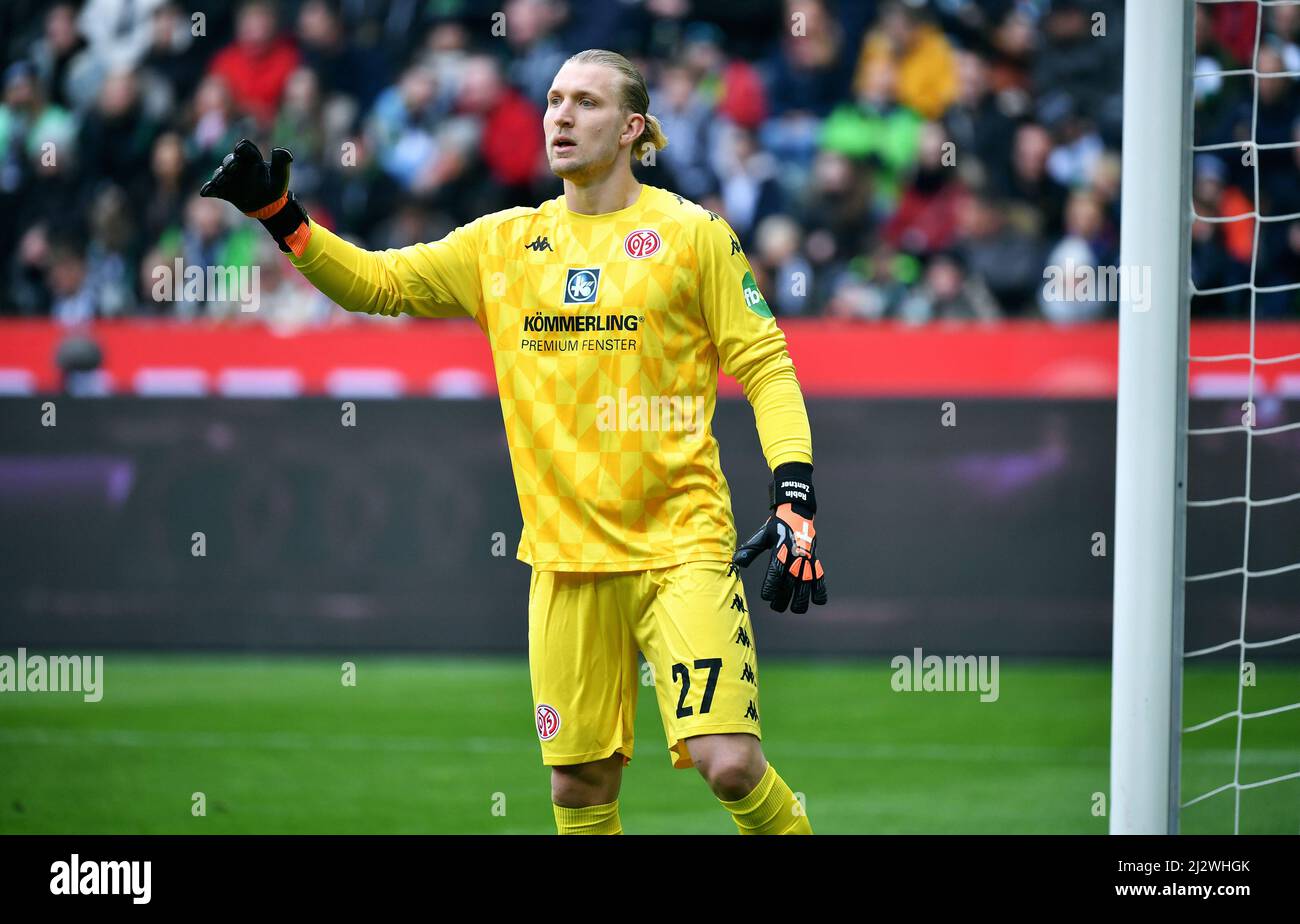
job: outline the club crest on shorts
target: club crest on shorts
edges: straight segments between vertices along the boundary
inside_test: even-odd
[[[629,233],[624,240],[624,249],[626,254],[633,259],[639,259],[648,257],[659,251],[662,242],[656,231],[649,229],[638,229]]]
[[[559,713],[551,706],[545,703],[537,705],[535,716],[538,735],[541,740],[551,740],[559,730],[561,722]]]
[[[600,268],[570,268],[567,272],[563,304],[591,304],[596,301],[601,273]]]

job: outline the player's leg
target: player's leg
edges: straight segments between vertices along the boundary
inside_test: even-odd
[[[615,754],[605,759],[578,764],[552,766],[552,801],[555,805],[570,808],[581,808],[610,803],[618,799],[625,760],[623,754]]]
[[[762,754],[757,662],[753,629],[738,570],[728,562],[693,562],[645,573],[645,580],[653,584],[654,595],[635,628],[638,644],[655,671],[657,698],[675,768],[697,767],[743,833],[812,833],[802,805]]]
[[[544,764],[551,767],[552,802],[559,833],[621,833],[617,801],[623,765],[632,756],[637,677],[635,642],[616,605],[617,576],[543,571],[533,572],[529,602],[529,660],[536,723]]]
[[[718,799],[731,814],[742,834],[812,834],[804,805],[764,757],[759,739],[749,734],[728,733],[693,736],[684,740],[694,763]]]
[[[722,801],[736,801],[751,793],[760,782],[767,768],[760,741],[757,737],[745,733],[700,734],[686,738],[685,743],[693,763],[716,796]]]

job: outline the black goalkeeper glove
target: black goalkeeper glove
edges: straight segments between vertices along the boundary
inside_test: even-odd
[[[814,522],[816,503],[811,479],[812,465],[805,463],[785,463],[776,468],[770,490],[770,515],[764,526],[734,552],[733,562],[745,568],[764,550],[773,549],[761,591],[761,598],[770,602],[772,609],[782,613],[789,607],[793,613],[806,613],[810,599],[814,604],[823,605],[828,599],[822,566],[817,556]]]
[[[250,217],[258,218],[283,251],[301,257],[306,248],[311,232],[307,215],[288,187],[292,154],[286,148],[273,148],[270,163],[263,160],[260,151],[252,141],[243,138],[224,159],[200,190],[200,196],[218,198],[230,202]]]

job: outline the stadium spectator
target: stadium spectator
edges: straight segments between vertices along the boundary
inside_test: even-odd
[[[300,55],[289,38],[279,35],[275,7],[265,0],[251,0],[240,7],[237,18],[236,41],[217,53],[212,62],[210,72],[224,80],[237,107],[251,115],[263,126],[268,126],[273,120],[289,77],[299,64]]]
[[[657,163],[670,173],[677,189],[687,198],[697,201],[716,194],[718,187],[717,178],[709,163],[709,153],[716,125],[713,107],[696,91],[696,84],[686,66],[670,65],[661,70],[659,85],[652,90],[652,98],[656,100],[657,115],[670,142],[669,147],[656,154]]]
[[[295,71],[287,82],[283,101],[271,131],[274,138],[294,138],[295,167],[293,173],[295,193],[309,198],[315,195],[323,182],[322,165],[341,151],[341,142],[345,139],[346,117],[343,124],[332,123],[327,118],[316,71],[304,67]]]
[[[158,127],[144,110],[134,74],[126,71],[113,72],[105,79],[96,108],[83,121],[79,139],[80,163],[95,163],[98,182],[109,181],[124,187],[135,178],[148,171],[151,149]]]
[[[1020,7],[1008,11],[994,30],[989,40],[990,81],[996,92],[1019,101],[1018,105],[1027,108],[1032,101],[1032,89],[1031,73],[1039,42],[1039,33],[1026,8]]]
[[[1300,71],[1300,5],[1270,6],[1268,10],[1269,22],[1268,31],[1276,40],[1283,62],[1284,70],[1293,72]]]
[[[935,320],[977,320],[986,322],[998,320],[1000,313],[997,302],[979,277],[968,275],[962,257],[956,251],[941,251],[931,256],[927,263],[921,284],[913,289],[898,306],[898,319],[908,323],[923,323]]]
[[[87,42],[78,30],[75,4],[70,2],[55,3],[45,15],[43,36],[33,43],[30,57],[50,101],[65,110],[84,108],[94,97],[97,86],[103,75],[101,70],[88,50]]]
[[[943,126],[956,147],[958,166],[965,171],[969,168],[968,181],[983,186],[1007,187],[1009,179],[1009,141],[1014,134],[1018,100],[1014,94],[995,94],[990,83],[990,69],[986,60],[976,53],[962,50],[957,55],[957,64],[960,77],[958,95],[943,117]]]
[[[759,130],[768,117],[768,102],[762,77],[757,68],[743,60],[727,55],[724,48],[725,39],[721,30],[714,25],[695,23],[685,29],[682,41],[682,61],[695,87],[697,97],[720,117],[736,125],[753,130]]]
[[[1286,70],[1282,46],[1270,37],[1262,43],[1257,57],[1257,68],[1260,74],[1258,90],[1258,105],[1255,140],[1262,145],[1289,141],[1293,125],[1300,112],[1300,101],[1296,100],[1296,77],[1285,75]]]
[[[42,85],[37,81],[32,67],[25,62],[15,62],[4,73],[4,100],[0,107],[0,197],[17,196],[38,165],[60,156],[71,157],[70,143],[75,133],[75,122],[67,111],[46,99]]]
[[[43,274],[48,231],[52,223],[62,229],[74,229],[82,205],[74,139],[75,124],[69,113],[45,101],[42,87],[35,81],[32,67],[25,62],[15,62],[6,69],[4,80],[4,103],[0,107],[0,208],[7,219],[0,222],[0,254],[11,254],[21,240],[20,256],[13,266],[3,268],[12,274],[9,296],[14,300],[13,310],[18,313],[41,313],[48,308],[47,292],[38,278]]]
[[[802,253],[802,230],[796,221],[784,214],[774,214],[763,219],[757,227],[755,235],[757,246],[752,264],[759,281],[760,290],[766,293],[769,304],[777,316],[782,317],[806,315],[812,313],[814,285],[814,275],[812,265]]]
[[[564,0],[512,0],[504,6],[506,33],[493,36],[486,7],[356,0],[246,0],[234,8],[214,4],[198,19],[175,0],[58,0],[0,8],[3,96],[0,106],[0,288],[6,313],[46,315],[53,309],[50,255],[76,254],[84,279],[75,289],[61,276],[61,313],[79,317],[85,280],[112,279],[107,297],[89,299],[94,317],[113,311],[190,316],[208,309],[152,300],[146,270],[150,259],[256,260],[260,256],[188,204],[195,186],[242,137],[294,150],[294,186],[315,219],[371,247],[430,240],[488,210],[541,201],[560,192],[542,159],[541,105],[558,60],[585,47],[616,46],[637,52],[671,143],[639,175],[723,214],[743,239],[779,315],[899,318],[910,288],[928,286],[933,309],[908,308],[917,317],[962,312],[934,294],[953,282],[987,289],[1003,317],[1101,317],[1092,309],[1040,303],[1041,271],[1070,257],[1092,267],[1115,259],[1120,207],[1118,113],[1124,11],[1116,0],[891,0],[861,4],[826,0],[771,0],[758,18],[673,0],[581,8]],[[1293,77],[1300,55],[1300,7],[1267,7],[1260,25],[1250,4],[1196,4],[1197,72],[1251,67],[1260,30],[1258,120],[1252,80],[1208,76],[1196,80],[1195,144],[1241,143],[1196,159],[1195,207],[1208,218],[1250,212],[1257,173],[1262,215],[1300,212],[1297,149],[1250,147],[1300,141],[1300,107]],[[1228,285],[1249,279],[1253,257],[1259,286],[1300,280],[1293,222],[1262,222],[1256,255],[1253,220],[1192,224],[1192,268],[1198,285]],[[1242,317],[1252,304],[1246,292],[1196,299],[1194,311]],[[1296,316],[1300,292],[1259,293],[1260,316]],[[795,299],[786,283],[806,273],[807,295]],[[285,316],[317,318],[291,307]]]
[[[1261,289],[1300,285],[1300,221],[1265,223],[1261,224],[1255,282]],[[1294,316],[1293,306],[1295,298],[1295,291],[1262,291],[1256,294],[1256,313],[1258,318],[1273,319]]]
[[[1041,232],[1051,238],[1061,233],[1065,202],[1069,192],[1048,173],[1047,164],[1052,148],[1052,136],[1041,124],[1026,122],[1018,127],[1015,133],[1004,184],[995,190],[1007,203],[1009,208],[1019,213],[1022,220],[1027,224],[1035,223],[1041,226]]]
[[[890,59],[883,58],[869,64],[856,102],[838,106],[823,124],[819,140],[820,147],[859,160],[872,159],[876,167],[874,175],[876,192],[883,207],[893,209],[900,199],[903,174],[914,165],[919,147],[923,120],[916,112],[899,104],[896,99],[896,67]]]
[[[435,184],[445,172],[446,154],[437,144],[439,118],[447,113],[440,111],[433,72],[421,67],[412,67],[403,74],[398,84],[384,90],[379,96],[367,122],[365,133],[367,144],[378,153],[378,162],[383,170],[405,189],[413,191],[424,190]]]
[[[492,180],[500,187],[498,198],[507,204],[530,204],[530,186],[543,170],[543,138],[538,129],[543,114],[518,91],[504,81],[498,62],[487,56],[478,56],[466,61],[456,110],[481,119],[481,138],[478,152]]]
[[[1254,210],[1251,201],[1243,191],[1227,182],[1227,173],[1221,160],[1212,156],[1201,155],[1195,159],[1194,200],[1197,215],[1213,218],[1244,216],[1240,220],[1222,223],[1224,248],[1232,259],[1242,264],[1249,263],[1253,249],[1254,220],[1248,216]]]
[[[1042,283],[1042,269],[1046,256],[1044,244],[1033,232],[1013,224],[1003,204],[984,195],[967,197],[958,210],[958,249],[969,272],[981,279],[998,302],[1005,306],[1009,315],[1022,314],[1025,306],[1032,305]]]
[[[250,117],[242,116],[237,113],[224,78],[210,74],[202,80],[185,117],[187,159],[196,163],[218,152],[228,149],[241,138],[255,132],[255,126]]]
[[[216,267],[251,267],[254,263],[258,236],[243,222],[232,228],[228,213],[219,202],[192,194],[185,206],[183,226],[164,234],[153,252],[146,256],[142,274],[151,280],[148,291],[153,293],[159,278],[154,275],[161,267],[171,273],[174,259],[179,258],[183,267]],[[215,292],[209,292],[205,286],[197,293],[182,291],[183,296],[174,303],[174,313],[181,317],[195,317],[200,315],[225,316],[239,310],[238,306],[231,307],[234,293],[227,291],[227,299],[217,300]]]
[[[842,264],[864,250],[867,244],[870,232],[879,216],[874,207],[874,192],[871,172],[843,155],[828,151],[818,155],[802,210],[804,224],[808,231],[808,255],[815,265]]]
[[[146,241],[153,242],[170,229],[179,226],[182,216],[183,204],[189,194],[183,139],[175,132],[165,132],[156,138],[150,156],[150,169],[132,182],[128,188],[131,199],[140,218],[141,230]]]
[[[566,15],[563,5],[555,0],[508,0],[504,7],[505,25],[504,39],[508,49],[507,77],[512,86],[530,100],[540,101],[554,75],[563,64],[568,55],[555,33]]]
[[[897,96],[900,103],[928,120],[940,118],[958,94],[958,70],[953,49],[944,34],[917,9],[894,0],[883,6],[878,23],[863,40],[854,84],[864,92],[871,70],[887,60],[897,72]]]
[[[777,166],[773,156],[761,148],[752,131],[733,125],[717,170],[721,178],[721,202],[729,222],[739,237],[742,245],[749,251],[752,234],[760,221],[784,208],[783,193],[777,178]]]
[[[800,16],[798,33],[793,27],[782,34],[776,50],[766,62],[766,90],[772,116],[763,125],[760,135],[761,146],[780,161],[793,163],[797,171],[807,171],[815,154],[822,119],[844,98],[848,71],[844,59],[844,35],[821,1],[787,0],[785,21],[793,23],[795,16]]]
[[[136,238],[132,210],[121,187],[111,185],[102,188],[91,204],[89,216],[90,237],[87,245],[85,257],[88,286],[95,292],[99,313],[104,316],[122,316],[134,307],[134,284],[133,271],[135,256],[132,252],[132,243]]]
[[[87,323],[99,316],[99,292],[87,270],[84,241],[73,233],[50,240],[48,256],[44,261],[45,279],[50,295],[50,315],[55,321],[68,326]]]
[[[1065,235],[1050,252],[1044,271],[1044,283],[1039,294],[1040,307],[1048,320],[1061,324],[1102,319],[1115,303],[1097,282],[1104,275],[1098,272],[1099,267],[1116,265],[1112,260],[1114,244],[1107,236],[1103,211],[1097,199],[1089,190],[1079,190],[1071,194],[1066,208]],[[1061,283],[1056,286],[1049,284],[1053,278]]]
[[[909,289],[919,278],[921,267],[915,256],[900,253],[882,241],[871,253],[851,259],[830,288],[827,313],[834,317],[874,321],[896,316],[908,293]]]
[[[203,60],[196,51],[189,21],[175,3],[166,2],[156,8],[152,17],[150,45],[140,63],[140,70],[146,81],[147,92],[160,98],[159,104],[151,108],[156,112],[174,113],[178,105],[191,98],[203,74]]]
[[[897,208],[881,230],[882,238],[893,247],[918,255],[928,255],[952,245],[957,229],[957,217],[967,194],[950,158],[953,152],[940,124],[932,122],[922,128],[918,160]]]
[[[1042,23],[1042,40],[1032,71],[1033,84],[1041,109],[1052,112],[1069,112],[1094,123],[1122,118],[1122,107],[1117,105],[1122,87],[1122,43],[1107,41],[1112,21],[1122,17],[1118,4],[1103,0],[1054,0]]]
[[[440,23],[430,30],[423,48],[418,51],[413,59],[412,64],[430,71],[433,75],[438,98],[438,110],[449,110],[453,108],[460,89],[460,82],[466,62],[471,55],[471,44],[468,32],[463,24],[452,21]]]
[[[1284,73],[1284,61],[1281,46],[1268,38],[1261,42],[1257,64],[1259,74],[1257,100],[1249,94],[1238,100],[1229,112],[1225,124],[1219,127],[1214,136],[1215,142],[1234,141],[1245,143],[1253,140],[1261,146],[1291,142],[1295,123],[1300,114],[1300,103],[1297,98],[1295,78],[1277,75]],[[1253,189],[1256,163],[1262,176],[1284,176],[1290,171],[1291,161],[1285,149],[1266,149],[1253,151],[1250,157],[1240,156],[1228,158],[1230,182],[1244,189]]]
[[[5,273],[4,299],[0,302],[0,315],[10,315],[27,317],[46,316],[49,310],[49,291],[45,283],[45,268],[48,262],[49,246],[47,227],[43,222],[28,227],[21,237],[8,265],[2,268]]]
[[[1092,120],[1076,111],[1075,104],[1066,98],[1050,115],[1048,122],[1049,130],[1053,133],[1054,146],[1047,159],[1047,171],[1053,180],[1067,189],[1090,184],[1099,162],[1105,151],[1105,145]]]
[[[387,68],[382,57],[371,49],[360,47],[351,40],[336,4],[327,0],[307,0],[299,10],[296,35],[302,56],[302,64],[314,73],[322,97],[328,105],[346,105],[348,117],[368,110],[381,90],[388,84]]]
[[[1245,219],[1237,222],[1219,222],[1193,221],[1191,229],[1191,274],[1194,285],[1201,289],[1220,288],[1249,282],[1249,260],[1253,238],[1253,220]],[[1225,186],[1227,172],[1221,161],[1211,155],[1203,154],[1196,157],[1193,188],[1193,210],[1198,216],[1212,217],[1237,214],[1250,210],[1248,200],[1235,188]],[[1198,297],[1194,302],[1195,310],[1204,315],[1225,315],[1243,310],[1249,303],[1244,292],[1228,292],[1213,296]]]
[[[134,68],[146,53],[152,38],[152,14],[165,0],[87,0],[78,17],[78,30],[86,40],[94,56],[110,72],[128,71]]]
[[[1227,54],[1226,62],[1234,67],[1249,66],[1254,56],[1257,28],[1256,18],[1257,8],[1253,3],[1215,4],[1206,11],[1211,21],[1210,28],[1214,35],[1214,43]]]

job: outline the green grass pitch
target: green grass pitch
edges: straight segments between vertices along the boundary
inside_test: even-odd
[[[85,704],[80,694],[0,693],[0,833],[554,833],[548,783],[533,725],[528,671],[525,660],[458,657],[157,655],[106,654],[103,701]],[[1108,790],[1110,670],[1106,662],[1001,661],[999,700],[987,704],[971,693],[898,693],[891,691],[888,657],[854,661],[765,661],[761,669],[765,752],[794,790],[802,793],[817,833],[1106,833],[1107,818],[1094,813],[1094,794]],[[652,689],[640,689],[635,757],[625,773],[620,809],[627,833],[735,833],[734,825],[694,770],[671,770]],[[1300,710],[1247,722],[1240,757],[1243,783],[1300,771]],[[1185,798],[1234,779],[1236,719],[1189,738],[1184,757]],[[1300,779],[1242,792],[1241,831],[1296,834],[1300,827]],[[1185,725],[1235,708],[1234,664],[1188,672]],[[1246,711],[1300,701],[1300,670],[1293,664],[1260,666],[1258,685],[1247,691]],[[1234,795],[1231,790],[1184,811],[1185,831],[1232,831]],[[356,687],[340,683],[342,661],[356,664]],[[193,816],[191,796],[205,793],[207,816]]]

